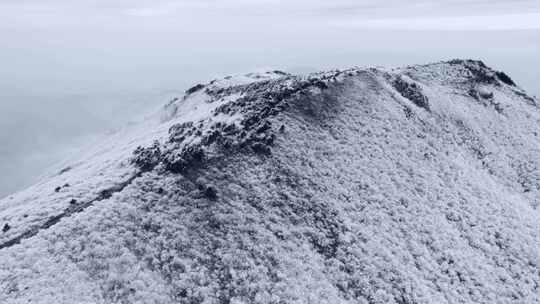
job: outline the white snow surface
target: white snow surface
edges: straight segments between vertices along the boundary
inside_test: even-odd
[[[540,103],[519,88],[502,81],[501,75],[486,81],[474,78],[474,69],[491,76],[495,72],[476,61],[454,61],[392,69],[353,69],[297,76],[276,72],[252,74],[213,81],[195,92],[171,101],[163,110],[134,125],[129,126],[67,164],[65,169],[33,186],[0,201],[0,229],[0,257],[0,303],[442,303],[540,303]],[[301,81],[322,81],[326,87],[309,86],[283,99],[288,106],[267,117],[276,136],[269,155],[240,151],[231,153],[212,147],[215,159],[188,173],[169,172],[162,163],[143,172],[131,161],[134,149],[157,143],[167,148],[171,126],[191,121],[206,135],[216,123],[239,126],[250,112],[241,110],[231,113],[217,111],[220,106],[235,104],[259,88],[256,84],[274,84],[285,91]],[[424,97],[428,105],[423,105],[396,86],[397,78]],[[193,133],[173,149],[182,149],[203,143],[203,137]],[[93,201],[82,210],[71,212],[70,206]],[[216,198],[204,194],[205,186],[216,190]],[[49,226],[50,219],[65,213]],[[216,97],[211,90],[225,90]],[[112,190],[111,195],[103,196],[103,190]]]

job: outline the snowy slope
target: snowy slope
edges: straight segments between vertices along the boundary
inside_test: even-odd
[[[298,76],[277,71],[222,79],[194,87],[165,106],[163,111],[114,135],[54,176],[0,202],[0,303],[449,303],[540,303],[540,103],[517,87],[508,76],[477,61],[454,61],[389,70],[357,68]]]

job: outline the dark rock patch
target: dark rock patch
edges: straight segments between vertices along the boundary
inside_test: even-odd
[[[288,75],[289,74],[280,70],[274,70],[273,73],[276,74],[284,76]]]
[[[251,145],[251,148],[255,153],[260,154],[269,155],[271,154],[271,150],[269,146],[258,142],[256,142]]]
[[[66,188],[70,186],[69,183],[65,183],[65,184],[61,186],[58,186],[53,190],[58,193],[61,189]]]
[[[501,71],[496,71],[495,74],[500,81],[508,85],[512,86],[516,86],[515,82],[505,73]]]
[[[414,117],[414,113],[410,107],[405,106],[403,109],[405,116],[408,119],[410,119]]]
[[[188,95],[192,94],[201,90],[206,86],[202,84],[198,84],[192,87],[187,90],[186,90],[185,94]]]
[[[156,141],[152,146],[145,148],[139,146],[133,153],[133,156],[130,161],[143,171],[149,171],[153,169],[161,160],[161,150],[159,142]]]
[[[518,96],[522,98],[526,101],[527,104],[537,107],[538,105],[538,103],[535,98],[534,98],[530,96],[525,93],[518,90],[514,90],[514,93]]]
[[[171,172],[176,173],[186,173],[188,170],[196,168],[202,165],[206,158],[205,152],[203,148],[199,145],[185,147],[180,151],[168,151],[164,156],[163,161],[166,169]]]
[[[61,175],[71,170],[72,169],[69,165],[68,167],[66,167],[60,170],[58,174],[59,175]]]
[[[482,61],[466,60],[468,61],[463,61],[462,65],[468,70],[471,76],[471,80],[475,83],[485,84],[500,85],[496,76],[496,73],[485,65]]]
[[[213,201],[217,199],[218,198],[218,194],[216,188],[211,185],[206,185],[206,181],[202,182],[200,180],[197,186],[197,187],[202,196],[208,199]]]
[[[408,99],[412,102],[419,107],[423,108],[428,111],[430,111],[430,108],[428,99],[423,93],[421,88],[418,84],[411,82],[407,81],[400,76],[399,76],[392,82],[392,86],[405,98]]]
[[[175,173],[184,173],[202,166],[215,154],[215,148],[227,153],[238,152],[244,152],[262,155],[269,155],[277,133],[268,118],[275,116],[288,107],[288,101],[296,96],[304,96],[313,88],[325,91],[329,87],[323,78],[313,77],[309,79],[294,78],[286,75],[282,78],[223,88],[210,86],[206,87],[206,93],[216,100],[232,94],[241,93],[242,97],[218,107],[214,112],[214,115],[222,114],[229,115],[240,114],[244,117],[238,124],[217,122],[210,126],[205,126],[203,122],[194,123],[190,122],[175,124],[169,130],[169,141],[161,145],[157,143],[147,148],[140,147],[135,150],[131,162],[143,171],[152,170],[158,163],[163,163],[166,170]],[[191,137],[198,139],[196,144],[185,141]],[[280,133],[284,131],[284,126],[282,126]]]
[[[495,97],[493,92],[484,88],[472,87],[468,90],[467,94],[476,100],[476,101],[486,107],[491,106],[500,114],[504,114],[504,110],[500,103],[496,102]]]
[[[487,68],[487,67],[484,62],[480,60],[466,59],[455,59],[448,61],[449,64],[456,65],[476,65],[482,68]]]

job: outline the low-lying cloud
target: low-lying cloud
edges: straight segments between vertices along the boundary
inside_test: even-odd
[[[2,0],[0,4],[0,163],[0,197],[35,181],[48,167],[91,138],[123,125],[133,115],[165,103],[171,94],[177,94],[194,83],[206,81],[226,75],[268,68],[300,72],[355,66],[383,65],[392,66],[463,57],[481,58],[490,65],[506,71],[531,92],[540,94],[538,53],[540,48],[540,3],[536,1],[483,1],[447,0],[443,1],[305,0],[277,1],[213,0],[129,0]]]
[[[521,14],[503,14],[487,16],[460,16],[446,17],[424,18],[399,18],[339,20],[334,23],[336,26],[345,28],[368,29],[405,30],[422,30],[461,31],[495,31],[518,30],[533,30],[540,29],[540,13],[525,13]]]

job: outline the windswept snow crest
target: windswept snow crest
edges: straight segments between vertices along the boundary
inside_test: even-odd
[[[527,95],[509,76],[470,59],[394,69],[353,68],[298,76],[277,71],[226,78],[194,86],[184,96],[171,100],[161,112],[114,135],[41,183],[0,201],[0,303],[382,303],[540,303],[540,101]]]

